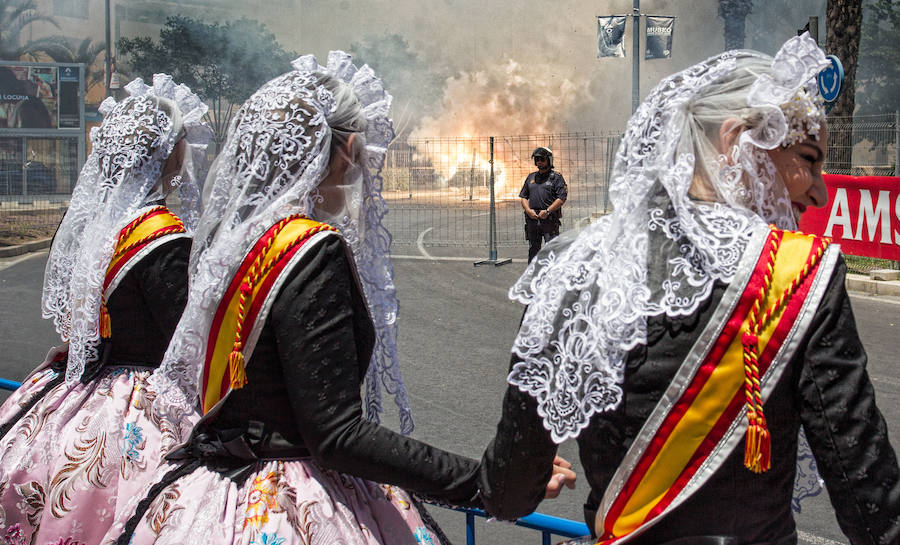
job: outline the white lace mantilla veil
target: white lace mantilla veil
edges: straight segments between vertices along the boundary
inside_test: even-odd
[[[381,221],[387,210],[381,194],[381,171],[387,147],[395,135],[389,113],[391,98],[369,66],[355,67],[349,54],[332,50],[324,67],[311,54],[293,61],[294,70],[267,82],[242,105],[229,129],[225,145],[210,172],[203,215],[194,238],[190,266],[191,279],[188,303],[161,366],[150,379],[157,387],[156,410],[165,413],[199,408],[199,388],[211,323],[222,296],[241,261],[259,237],[281,219],[299,213],[337,227],[353,253],[376,332],[376,344],[366,378],[366,417],[377,422],[381,411],[381,385],[393,396],[400,412],[401,432],[410,433],[414,427],[408,400],[397,362],[396,323],[398,307],[390,258],[391,236]],[[365,165],[348,169],[343,185],[348,203],[340,214],[321,212],[316,206],[324,200],[316,189],[329,170],[331,139],[337,132],[354,133],[364,141]]]
[[[180,175],[181,218],[189,231],[199,217],[200,189],[195,171],[204,165],[206,148],[213,132],[202,120],[208,108],[186,85],[176,85],[168,74],[155,74],[151,87],[138,78],[124,88],[130,95],[118,103],[110,96],[98,108],[104,119],[101,126],[91,129],[92,151],[86,160],[73,191],[68,209],[55,235],[45,271],[42,299],[42,317],[51,318],[61,339],[68,342],[66,382],[75,382],[81,377],[86,363],[97,357],[100,340],[98,327],[104,277],[112,256],[119,231],[136,216],[137,211],[165,195],[160,178],[164,164],[178,141],[183,136],[188,146]],[[166,184],[180,183],[177,176]]]
[[[825,118],[814,76],[828,64],[824,54],[807,34],[788,40],[774,58],[748,49],[725,52],[662,80],[649,94],[629,122],[615,161],[609,190],[614,212],[578,232],[565,233],[545,246],[508,293],[511,299],[529,305],[511,351],[519,358],[507,381],[536,399],[538,412],[555,443],[577,437],[594,414],[615,409],[622,399],[626,353],[647,341],[647,317],[664,315],[671,317],[691,315],[711,294],[715,282],[730,283],[751,234],[769,224],[788,229],[797,229],[787,191],[766,151],[797,141],[797,131],[816,135]],[[729,117],[743,119],[746,128],[726,158],[706,136],[718,137],[718,126]],[[713,198],[697,199],[691,192],[697,170],[713,191]],[[648,264],[652,237],[654,258]],[[810,106],[800,111],[798,102]]]

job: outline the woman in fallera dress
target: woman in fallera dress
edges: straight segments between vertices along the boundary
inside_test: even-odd
[[[484,455],[481,494],[488,512],[501,518],[516,518],[536,508],[558,443],[576,438],[590,491],[584,518],[594,533],[589,544],[794,545],[798,539],[791,506],[800,430],[805,432],[841,528],[853,545],[900,542],[900,472],[873,389],[845,287],[846,268],[836,243],[795,231],[800,212],[828,201],[822,174],[829,135],[815,77],[829,62],[810,36],[805,35],[788,40],[774,57],[748,50],[724,52],[661,81],[632,117],[617,154],[610,190],[615,212],[580,232],[561,236],[540,252],[509,294],[528,306],[513,349],[507,394],[496,437]]]
[[[396,301],[380,177],[385,151],[394,134],[388,114],[391,98],[368,66],[357,68],[346,53],[334,51],[322,67],[311,55],[295,60],[295,69],[265,84],[239,109],[207,184],[209,195],[192,250],[189,302],[163,363],[152,380],[164,392],[155,402],[164,407],[201,404],[203,415],[184,447],[169,456],[127,520],[119,519],[104,542],[147,544],[197,542],[286,545],[319,543],[390,544],[442,543],[442,535],[415,498],[404,490],[460,506],[478,504],[477,463],[394,432],[377,424],[383,387],[399,407],[401,432],[412,431],[409,407],[396,359]]]
[[[125,87],[128,94],[120,103],[109,97],[99,108],[105,119],[91,134],[92,150],[80,174],[67,210],[52,243],[45,273],[42,306],[43,317],[50,318],[65,344],[50,351],[46,361],[31,373],[0,409],[0,535],[7,543],[98,543],[128,498],[148,480],[163,454],[180,443],[199,413],[192,409],[160,416],[151,410],[156,391],[147,384],[151,372],[160,362],[187,300],[187,267],[191,240],[188,233],[199,217],[200,191],[196,171],[202,168],[211,131],[202,121],[207,107],[187,87],[175,84],[169,76],[157,73],[151,86],[138,79]],[[177,189],[180,217],[166,207],[166,197]]]

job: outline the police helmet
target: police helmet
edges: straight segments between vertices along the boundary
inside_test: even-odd
[[[531,156],[533,160],[535,157],[539,157],[548,159],[550,167],[553,167],[553,153],[549,148],[545,147],[537,147],[533,152]]]

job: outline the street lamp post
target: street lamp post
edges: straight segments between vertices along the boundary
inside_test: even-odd
[[[640,30],[640,0],[633,0],[633,7],[633,68],[632,91],[632,114],[636,113],[640,100],[640,63],[639,59],[640,43],[639,28]]]
[[[105,0],[105,31],[106,41],[105,64],[105,81],[106,97],[110,96],[110,82],[112,75],[111,33],[111,0]]]

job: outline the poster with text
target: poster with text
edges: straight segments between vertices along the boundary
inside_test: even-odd
[[[80,99],[81,72],[78,66],[60,66],[37,63],[33,65],[22,65],[0,64],[0,129],[47,129],[70,128],[77,129],[81,126]]]
[[[672,46],[675,17],[661,16],[646,16],[646,25],[645,59],[651,59],[670,58],[672,53]]]
[[[841,245],[842,251],[847,254],[894,260],[900,260],[900,178],[883,176],[851,176],[826,174],[824,177],[828,194],[828,203],[822,208],[810,208],[803,215],[800,222],[800,231],[829,237]]]

